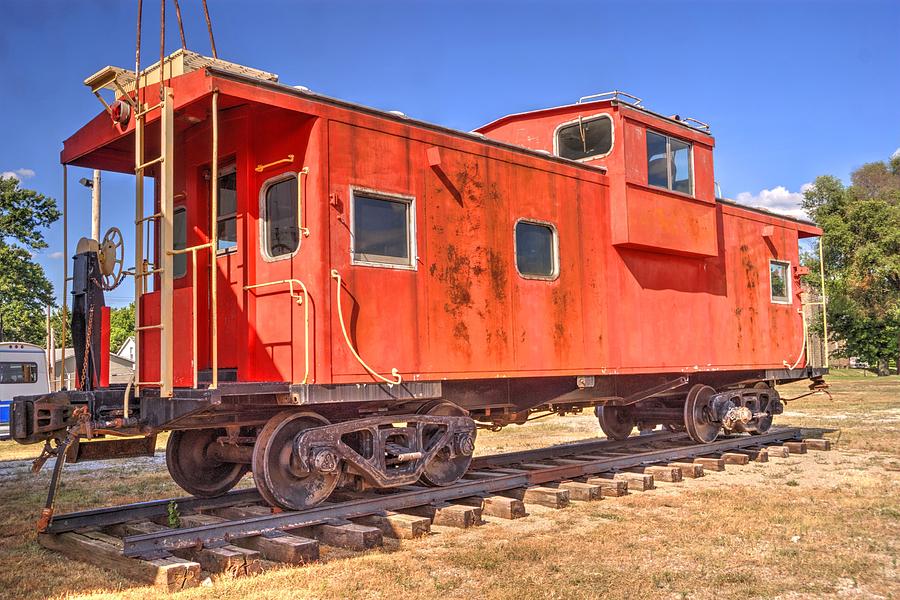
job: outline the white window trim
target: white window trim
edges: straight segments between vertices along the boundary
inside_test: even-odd
[[[237,234],[237,219],[239,212],[238,202],[240,197],[237,189],[236,191],[235,212],[222,215],[216,215],[215,227],[218,232],[219,221],[232,217],[235,219]],[[219,169],[217,176],[220,178],[237,172],[236,163],[232,162],[226,166]],[[225,256],[237,252],[238,245],[237,240],[234,246],[227,248],[215,248],[217,257]],[[218,186],[218,181],[212,182],[212,185]],[[222,205],[219,202],[219,207]],[[217,235],[217,241],[219,240]]]
[[[602,113],[597,115],[593,115],[587,118],[575,119],[558,125],[555,129],[553,135],[553,153],[555,156],[576,162],[586,162],[604,158],[610,155],[615,147],[615,124],[610,114]],[[579,123],[587,123],[594,120],[598,120],[606,117],[610,122],[610,131],[611,139],[610,150],[603,154],[594,155],[579,159],[570,159],[560,156],[558,136],[561,129]]]
[[[647,128],[647,134],[651,133],[666,138],[667,186],[663,187],[649,183],[649,172],[647,179],[647,185],[654,188],[663,189],[676,194],[680,194],[694,198],[696,185],[696,176],[694,160],[693,142],[655,130]],[[672,154],[671,143],[672,138],[689,146],[690,177],[690,193],[682,192],[674,189],[674,182],[672,178],[671,168],[672,162],[669,158]],[[649,170],[649,156],[646,156],[645,161]],[[647,135],[645,135],[645,140],[644,147],[646,153],[647,141]]]
[[[276,184],[293,179],[297,181],[297,186],[301,185],[297,172],[287,171],[266,179],[261,185],[259,195],[259,228],[260,254],[265,262],[276,262],[284,260],[289,260],[297,255],[302,245],[302,233],[300,230],[300,212],[302,208],[299,204],[299,197],[295,200],[297,204],[297,215],[298,241],[296,249],[290,253],[272,257],[269,253],[266,200],[266,195],[270,187]]]
[[[548,281],[554,281],[559,278],[560,270],[559,245],[559,237],[557,228],[555,224],[551,222],[527,218],[520,218],[515,221],[513,228],[513,255],[515,267],[519,276],[525,279]],[[519,224],[524,222],[525,223],[548,227],[552,232],[552,244],[553,258],[552,262],[553,270],[550,275],[545,275],[525,274],[520,271],[518,263],[517,244],[517,228]]]
[[[792,265],[790,261],[785,261],[773,259],[769,259],[769,274],[770,302],[775,304],[793,305],[792,294]],[[772,288],[772,264],[782,265],[785,267],[786,293],[786,299],[775,299]]]
[[[388,192],[357,186],[350,186],[350,251],[351,265],[416,271],[418,267],[416,217],[416,198],[410,195]],[[357,193],[364,196],[388,201],[401,202],[408,204],[407,219],[407,230],[409,263],[378,261],[376,255],[369,255],[365,258],[358,257],[355,248],[355,197]]]

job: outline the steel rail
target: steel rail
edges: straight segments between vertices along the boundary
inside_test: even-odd
[[[169,503],[174,501],[180,512],[194,512],[209,509],[226,507],[244,503],[260,501],[261,497],[255,488],[235,490],[214,498],[187,497],[156,500],[111,507],[76,512],[55,516],[45,532],[55,534],[73,531],[83,528],[99,528],[144,519],[150,519],[166,515]]]
[[[336,519],[351,519],[370,515],[385,511],[396,511],[434,503],[498,492],[556,481],[714,453],[734,449],[802,438],[803,432],[800,428],[778,428],[766,434],[723,439],[707,444],[674,447],[629,455],[604,458],[579,464],[550,465],[546,468],[472,481],[468,480],[446,487],[406,491],[334,504],[321,505],[302,511],[285,512],[189,528],[176,529],[125,537],[123,541],[123,554],[128,557],[157,558],[177,549],[215,545],[242,537],[271,534],[277,531],[321,525]]]

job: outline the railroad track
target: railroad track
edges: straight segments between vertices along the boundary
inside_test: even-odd
[[[661,432],[618,442],[599,440],[475,458],[465,478],[448,487],[411,486],[365,493],[339,492],[328,502],[302,511],[280,512],[265,505],[255,489],[237,490],[211,500],[193,497],[159,500],[59,515],[37,540],[44,546],[80,560],[116,570],[126,576],[171,591],[199,584],[201,572],[247,574],[259,571],[263,560],[299,564],[318,559],[320,543],[360,551],[381,545],[383,537],[412,538],[427,534],[432,526],[468,527],[479,524],[483,518],[512,519],[526,516],[528,504],[562,509],[573,501],[587,501],[652,489],[657,481],[675,482],[704,475],[707,470],[722,471],[726,466],[768,461],[769,456],[830,449],[830,442],[819,438],[823,431],[794,428],[774,428],[764,435],[728,437],[700,446],[681,433]],[[179,528],[166,526],[175,510],[181,523]]]

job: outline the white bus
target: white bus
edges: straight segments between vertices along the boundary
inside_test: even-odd
[[[41,348],[33,344],[16,342],[0,342],[0,439],[7,439],[9,435],[10,405],[13,397],[23,395],[36,395],[49,393],[49,382],[46,352]]]

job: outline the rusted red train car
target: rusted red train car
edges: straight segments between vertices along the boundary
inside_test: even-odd
[[[812,223],[744,207],[715,196],[712,135],[698,122],[654,113],[620,92],[588,98],[571,105],[507,116],[468,134],[278,83],[274,75],[180,50],[141,73],[108,67],[85,81],[98,96],[114,91],[107,109],[65,142],[62,164],[136,174],[134,268],[139,348],[135,381],[126,389],[104,385],[98,348],[106,331],[91,324],[104,290],[119,281],[124,257],[115,232],[103,240],[82,240],[75,258],[73,330],[79,360],[78,389],[15,399],[12,437],[94,457],[127,453],[135,441],[110,436],[147,436],[173,429],[166,458],[175,481],[194,495],[221,495],[251,469],[261,494],[274,505],[296,509],[324,500],[339,483],[379,486],[453,483],[467,470],[478,428],[520,423],[541,410],[562,413],[595,406],[604,433],[616,439],[661,424],[707,442],[724,432],[765,432],[782,406],[773,383],[808,378],[818,381],[827,369],[808,362],[797,240],[822,234]],[[143,202],[145,177],[154,179],[152,201]]]

